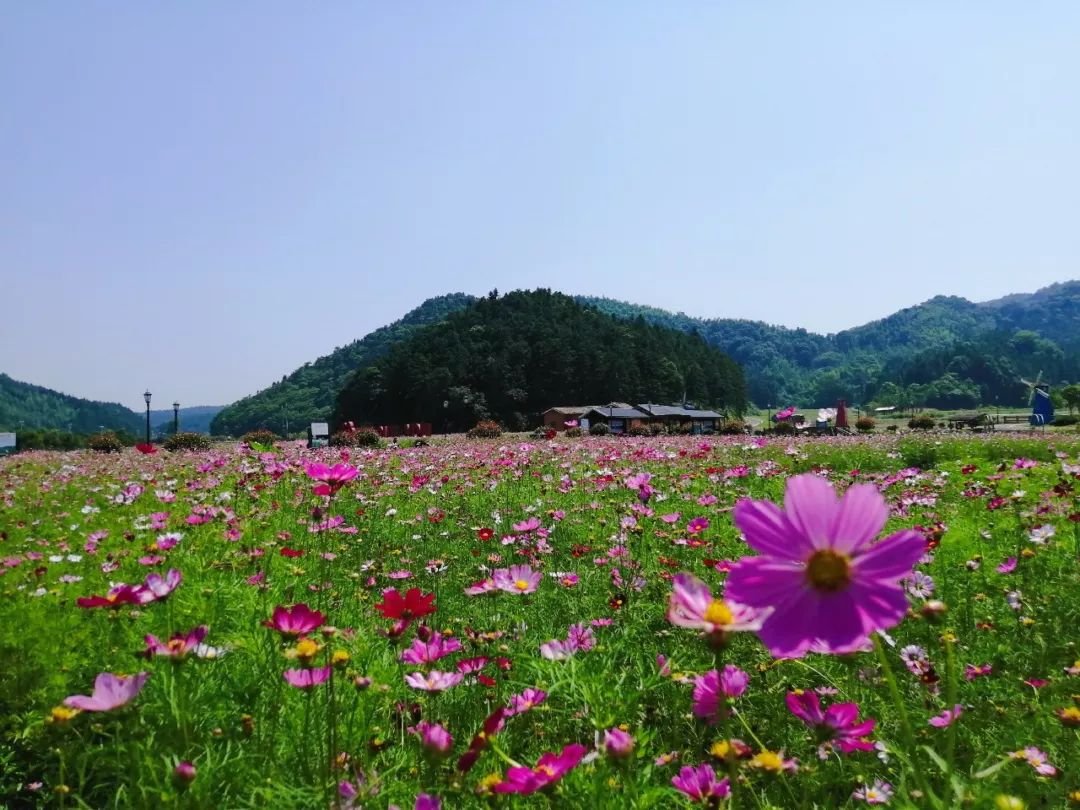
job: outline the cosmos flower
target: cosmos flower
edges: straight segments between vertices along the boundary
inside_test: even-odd
[[[291,685],[298,688],[307,689],[325,682],[329,677],[333,668],[329,666],[324,667],[284,670],[283,675],[284,679]]]
[[[329,495],[335,493],[346,483],[354,479],[358,474],[358,469],[343,463],[336,464],[332,467],[326,464],[317,462],[310,462],[305,464],[305,471],[309,478],[323,483],[314,488],[315,494],[322,495]]]
[[[453,737],[446,728],[439,724],[429,722],[425,720],[420,720],[415,727],[410,728],[409,731],[420,736],[422,746],[427,752],[436,756],[445,756],[449,754],[453,745]]]
[[[690,799],[704,804],[709,803],[714,799],[725,799],[730,793],[730,782],[728,778],[718,781],[712,767],[706,763],[695,767],[691,766],[684,766],[680,771],[679,775],[671,779],[672,785]]]
[[[496,588],[512,594],[522,595],[534,593],[542,579],[542,574],[538,571],[533,571],[529,565],[516,565],[506,569],[498,569],[493,572],[493,583]]]
[[[410,588],[403,597],[395,588],[385,590],[382,595],[383,601],[375,605],[375,609],[386,618],[398,620],[406,626],[412,621],[434,613],[436,609],[434,605],[435,594],[423,594],[419,588]]]
[[[175,569],[169,569],[164,577],[156,573],[149,574],[144,581],[139,593],[139,600],[141,604],[145,604],[163,600],[171,594],[182,581],[182,575],[180,571]]]
[[[1040,775],[1049,776],[1055,776],[1058,769],[1049,762],[1046,754],[1036,747],[1026,747],[1026,748],[1010,753],[1010,757],[1014,759],[1025,761]]]
[[[416,665],[420,665],[432,663],[454,652],[460,651],[462,647],[461,642],[455,638],[444,638],[441,633],[435,632],[426,642],[418,638],[413,641],[410,647],[402,652],[400,658],[403,662]]]
[[[711,724],[715,723],[726,700],[738,698],[744,693],[749,682],[748,674],[734,665],[726,665],[721,673],[714,669],[694,679],[693,702],[693,712],[695,716],[706,720]]]
[[[426,674],[421,672],[411,673],[404,676],[405,682],[413,688],[425,691],[437,692],[446,690],[460,683],[464,676],[459,673],[445,673],[437,670],[433,670]]]
[[[754,631],[759,629],[767,612],[750,608],[712,595],[708,586],[702,581],[687,572],[675,575],[667,613],[667,620],[678,627],[701,630],[708,635],[744,631]]]
[[[956,704],[953,708],[944,710],[941,714],[931,718],[928,721],[929,725],[938,728],[944,728],[949,726],[957,720],[961,716],[963,709],[962,704]]]
[[[324,624],[326,618],[320,611],[311,610],[306,604],[302,603],[288,607],[278,606],[274,609],[271,619],[264,621],[263,625],[278,632],[285,638],[294,638],[311,632]]]
[[[508,770],[506,778],[495,785],[492,790],[497,793],[531,794],[558,781],[568,772],[578,765],[586,752],[585,747],[579,744],[572,744],[564,747],[559,754],[549,753],[540,756],[535,769],[524,767],[513,767]]]
[[[855,790],[852,795],[852,798],[859,801],[863,801],[870,805],[880,805],[887,804],[893,795],[893,789],[891,784],[880,779],[875,779],[872,785],[865,785]]]
[[[521,693],[511,696],[510,701],[510,705],[506,712],[506,716],[521,714],[531,710],[545,701],[547,697],[547,693],[545,691],[529,687]]]
[[[843,753],[850,753],[857,750],[866,751],[873,750],[873,743],[866,739],[872,732],[877,722],[873,718],[860,723],[858,719],[859,709],[857,703],[839,703],[833,704],[823,711],[817,694],[811,691],[787,692],[786,701],[789,711],[818,733],[822,743],[835,743]]]
[[[630,756],[633,752],[635,743],[632,735],[618,727],[614,727],[605,731],[603,737],[603,749],[610,756],[616,759],[624,759]]]
[[[195,652],[207,634],[209,628],[205,625],[201,625],[185,633],[174,634],[167,642],[161,642],[156,636],[149,634],[144,637],[147,647],[144,653],[145,657],[150,658],[157,656],[170,657],[179,660],[183,659],[190,653]]]
[[[788,479],[784,511],[770,501],[742,500],[735,506],[734,519],[749,545],[764,556],[742,558],[729,574],[726,593],[730,599],[760,609],[773,608],[758,633],[774,657],[802,657],[812,648],[823,652],[848,653],[865,647],[870,633],[891,628],[905,616],[909,604],[899,581],[910,574],[914,563],[922,557],[925,546],[919,533],[906,529],[873,543],[888,517],[888,507],[875,486],[867,484],[852,485],[839,500],[830,484],[814,474],[803,474]]]
[[[95,679],[92,696],[76,695],[65,698],[63,702],[68,707],[91,712],[101,712],[110,711],[127,705],[138,695],[149,676],[146,671],[133,676],[116,675],[112,673],[102,672]]]

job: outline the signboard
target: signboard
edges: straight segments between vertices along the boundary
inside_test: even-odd
[[[16,434],[12,432],[0,433],[0,455],[12,452],[16,449]]]
[[[311,423],[308,431],[309,435],[308,444],[308,448],[316,448],[329,446],[329,427],[328,423]]]

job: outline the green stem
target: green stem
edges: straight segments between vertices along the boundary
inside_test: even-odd
[[[946,632],[944,636],[946,659],[947,697],[948,711],[952,712],[956,704],[958,685],[958,670],[955,655],[954,643],[951,636]],[[947,740],[947,750],[946,793],[951,789],[954,767],[957,731],[957,721],[955,717],[948,727]]]

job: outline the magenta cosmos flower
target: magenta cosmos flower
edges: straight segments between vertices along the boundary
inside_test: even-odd
[[[749,682],[748,673],[733,665],[726,665],[721,673],[714,669],[694,679],[693,702],[693,711],[694,715],[705,720],[711,724],[715,723],[720,714],[721,708],[727,701],[740,697],[745,691]]]
[[[524,767],[513,767],[508,770],[506,779],[494,785],[493,792],[501,793],[531,794],[558,781],[568,772],[578,765],[586,752],[585,747],[579,744],[571,744],[563,748],[560,754],[548,753],[541,756],[535,769]]]
[[[322,495],[331,495],[358,475],[358,470],[348,464],[340,463],[333,466],[317,462],[305,463],[305,473],[312,479],[323,483],[315,488],[315,494]]]
[[[802,657],[809,650],[844,654],[865,647],[870,633],[894,627],[907,612],[908,603],[899,581],[911,573],[912,567],[925,551],[921,537],[915,530],[903,530],[874,543],[888,516],[887,504],[873,484],[852,485],[839,500],[831,484],[814,474],[803,474],[788,479],[783,510],[768,500],[742,500],[735,507],[734,520],[748,544],[763,556],[742,558],[730,572],[726,592],[730,599],[760,609],[771,609],[758,634],[774,657]]]
[[[719,799],[725,799],[730,793],[730,781],[726,778],[717,782],[715,771],[709,764],[703,764],[696,767],[688,766],[681,768],[679,775],[671,779],[672,785],[689,798],[695,801],[705,803],[714,798]]]
[[[702,630],[706,635],[715,635],[721,639],[725,633],[740,631],[755,631],[760,628],[766,612],[744,606],[713,595],[705,583],[688,572],[675,575],[673,591],[670,597],[667,618],[669,622],[680,627]]]
[[[817,693],[810,691],[801,691],[787,693],[786,701],[789,711],[817,733],[822,744],[835,743],[843,753],[850,753],[857,750],[868,751],[873,749],[873,743],[866,738],[872,733],[876,723],[874,719],[858,722],[859,706],[855,703],[839,703],[833,704],[823,711]]]
[[[78,695],[70,696],[63,701],[66,706],[86,711],[95,712],[110,711],[125,706],[138,695],[149,676],[146,671],[133,676],[126,676],[103,672],[96,677],[92,696]]]
[[[542,574],[538,571],[533,571],[529,565],[515,565],[507,569],[498,569],[493,572],[493,581],[494,587],[503,591],[520,595],[529,594],[535,592],[542,578]]]
[[[425,674],[421,672],[411,673],[404,676],[405,682],[410,686],[417,689],[434,692],[446,690],[460,683],[464,676],[459,673],[448,673],[435,670]]]
[[[283,671],[283,677],[286,682],[295,687],[306,689],[320,684],[324,682],[330,677],[332,667],[328,666],[306,669],[291,669]]]
[[[178,660],[184,658],[190,653],[196,650],[208,633],[208,626],[201,625],[185,633],[174,634],[167,642],[160,641],[156,636],[149,634],[144,637],[147,647],[144,653],[147,658],[158,656],[170,657]]]
[[[305,604],[301,603],[290,607],[278,606],[274,609],[271,619],[264,621],[262,625],[277,631],[287,638],[294,638],[308,633],[320,627],[325,621],[325,617],[321,612],[312,610]]]

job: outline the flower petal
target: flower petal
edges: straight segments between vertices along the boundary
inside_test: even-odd
[[[785,512],[787,520],[795,530],[802,534],[808,543],[815,548],[828,548],[831,540],[831,532],[837,513],[839,503],[832,485],[826,480],[814,474],[808,473],[788,478],[785,494]]]
[[[832,548],[845,553],[850,553],[871,543],[878,535],[884,526],[888,516],[888,508],[883,497],[875,486],[870,484],[859,484],[849,487],[841,499],[830,532]]]
[[[805,559],[812,547],[806,537],[792,526],[778,506],[770,501],[743,499],[735,505],[733,516],[735,524],[743,534],[747,544],[759,552],[787,559]]]
[[[875,544],[863,553],[856,556],[852,562],[857,578],[864,581],[895,581],[911,573],[912,568],[925,551],[925,544],[920,534],[913,530],[901,530]]]

